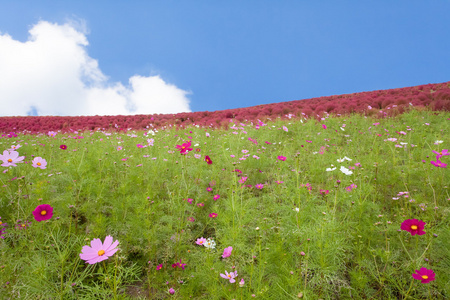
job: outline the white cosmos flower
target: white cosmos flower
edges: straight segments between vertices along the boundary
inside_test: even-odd
[[[336,167],[332,168],[327,168],[326,171],[328,172],[336,170]]]
[[[344,173],[345,175],[349,175],[353,174],[353,172],[343,166],[341,166],[340,169],[340,171]]]
[[[434,144],[437,145],[443,143],[443,141],[441,140],[436,140]]]
[[[344,131],[346,130],[342,127],[339,128],[343,131]]]
[[[203,245],[207,248],[214,249],[216,245],[215,241],[210,238],[209,237]]]

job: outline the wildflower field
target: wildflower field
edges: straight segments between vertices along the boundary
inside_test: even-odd
[[[338,117],[324,114],[322,118],[298,117],[257,122],[230,120],[228,129],[195,126],[119,132],[103,131],[42,132],[37,134],[5,133],[0,140],[0,299],[399,299],[450,299],[450,224],[449,213],[450,113],[411,109],[394,117],[376,118],[356,114]]]

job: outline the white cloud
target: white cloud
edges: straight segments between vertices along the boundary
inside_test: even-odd
[[[144,76],[134,75],[129,80],[128,87],[119,82],[109,82],[107,77],[100,69],[97,61],[89,56],[86,50],[88,43],[84,30],[77,30],[75,24],[68,23],[60,25],[42,21],[30,28],[29,39],[25,42],[17,41],[7,34],[0,33],[0,116],[14,116],[27,115],[33,112],[39,115],[62,115],[66,116],[89,115],[115,115],[190,112],[188,92],[167,83],[158,76]]]

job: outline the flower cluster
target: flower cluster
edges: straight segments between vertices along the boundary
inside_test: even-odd
[[[7,227],[7,223],[1,221],[1,216],[0,218],[0,238],[3,239],[5,238],[4,235],[6,232],[5,226],[6,227]]]
[[[214,240],[210,238],[206,239],[202,237],[196,240],[196,242],[197,245],[202,245],[209,249],[214,249],[216,245],[215,241]]]

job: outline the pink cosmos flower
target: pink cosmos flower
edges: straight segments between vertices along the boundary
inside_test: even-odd
[[[51,219],[53,215],[53,207],[47,204],[41,204],[43,205],[38,205],[34,211],[32,212],[34,217],[36,221],[40,222],[42,221]]]
[[[195,218],[191,217],[188,217],[188,221],[193,222],[195,221]]]
[[[223,252],[222,258],[226,258],[232,255],[231,254],[233,248],[231,246],[226,248],[225,248]]]
[[[48,136],[52,137],[56,136],[57,133],[53,131],[49,131],[48,134]]]
[[[258,189],[263,189],[264,185],[262,184],[257,184],[254,186]]]
[[[156,266],[156,269],[157,271],[162,269],[164,267],[162,266],[164,265],[160,264]]]
[[[444,149],[440,152],[435,151],[433,150],[432,152],[438,155],[436,157],[437,160],[443,156],[445,156],[450,155],[450,152],[448,152],[448,149]]]
[[[435,280],[435,274],[431,269],[427,269],[423,267],[419,270],[415,270],[416,273],[414,273],[413,272],[412,277],[417,280],[421,280],[422,283],[427,283]]]
[[[284,182],[285,181],[276,181],[277,184],[280,184]]]
[[[282,161],[285,161],[286,159],[287,158],[283,156],[279,156],[276,158]]]
[[[170,288],[168,292],[172,295],[175,293],[175,289],[171,288]]]
[[[288,128],[285,126],[283,126],[283,130],[286,132],[288,132]]]
[[[420,221],[417,219],[408,219],[404,221],[403,221],[401,225],[401,230],[404,230],[410,232],[413,236],[417,234],[418,235],[423,235],[426,233],[423,230],[426,223],[421,220]]]
[[[437,159],[435,160],[437,161],[430,161],[430,163],[436,167],[446,168],[447,164],[446,164],[442,162]]]
[[[19,143],[18,145],[11,145],[10,150],[16,150],[22,147]]]
[[[135,145],[139,148],[144,148],[144,146],[140,144]]]
[[[198,245],[204,245],[204,244],[207,240],[205,238],[202,237],[198,239],[196,241],[197,246]]]
[[[216,213],[212,213],[208,215],[210,216],[208,217],[213,218],[215,218],[219,215]]]
[[[228,273],[229,272],[225,271],[225,274],[220,274],[221,277],[226,279],[229,280],[230,283],[234,283],[235,281],[234,277],[235,279],[238,276],[237,271]]]
[[[218,194],[213,197],[213,198],[215,201],[219,199],[220,198],[220,194],[219,196]]]
[[[244,181],[246,181],[248,177],[242,177],[238,182],[242,184],[246,182]]]
[[[46,160],[40,157],[35,157],[32,162],[32,166],[35,168],[46,169],[47,162],[46,161]]]
[[[322,124],[323,129],[327,129],[327,126],[324,124]]]
[[[19,153],[16,151],[12,151],[4,150],[3,155],[0,155],[0,160],[4,161],[3,162],[3,164],[1,164],[1,166],[6,167],[13,166],[17,166],[16,163],[20,163],[26,157],[24,156],[20,156],[19,158]]]
[[[211,189],[213,188],[209,187],[205,189],[207,190],[205,191],[211,192],[213,190]]]
[[[112,236],[108,235],[105,240],[103,244],[100,239],[93,239],[90,246],[85,245],[82,249],[82,253],[80,253],[80,258],[90,264],[94,264],[105,260],[116,253],[119,249],[117,247],[120,241],[116,240],[113,244],[113,240]]]

